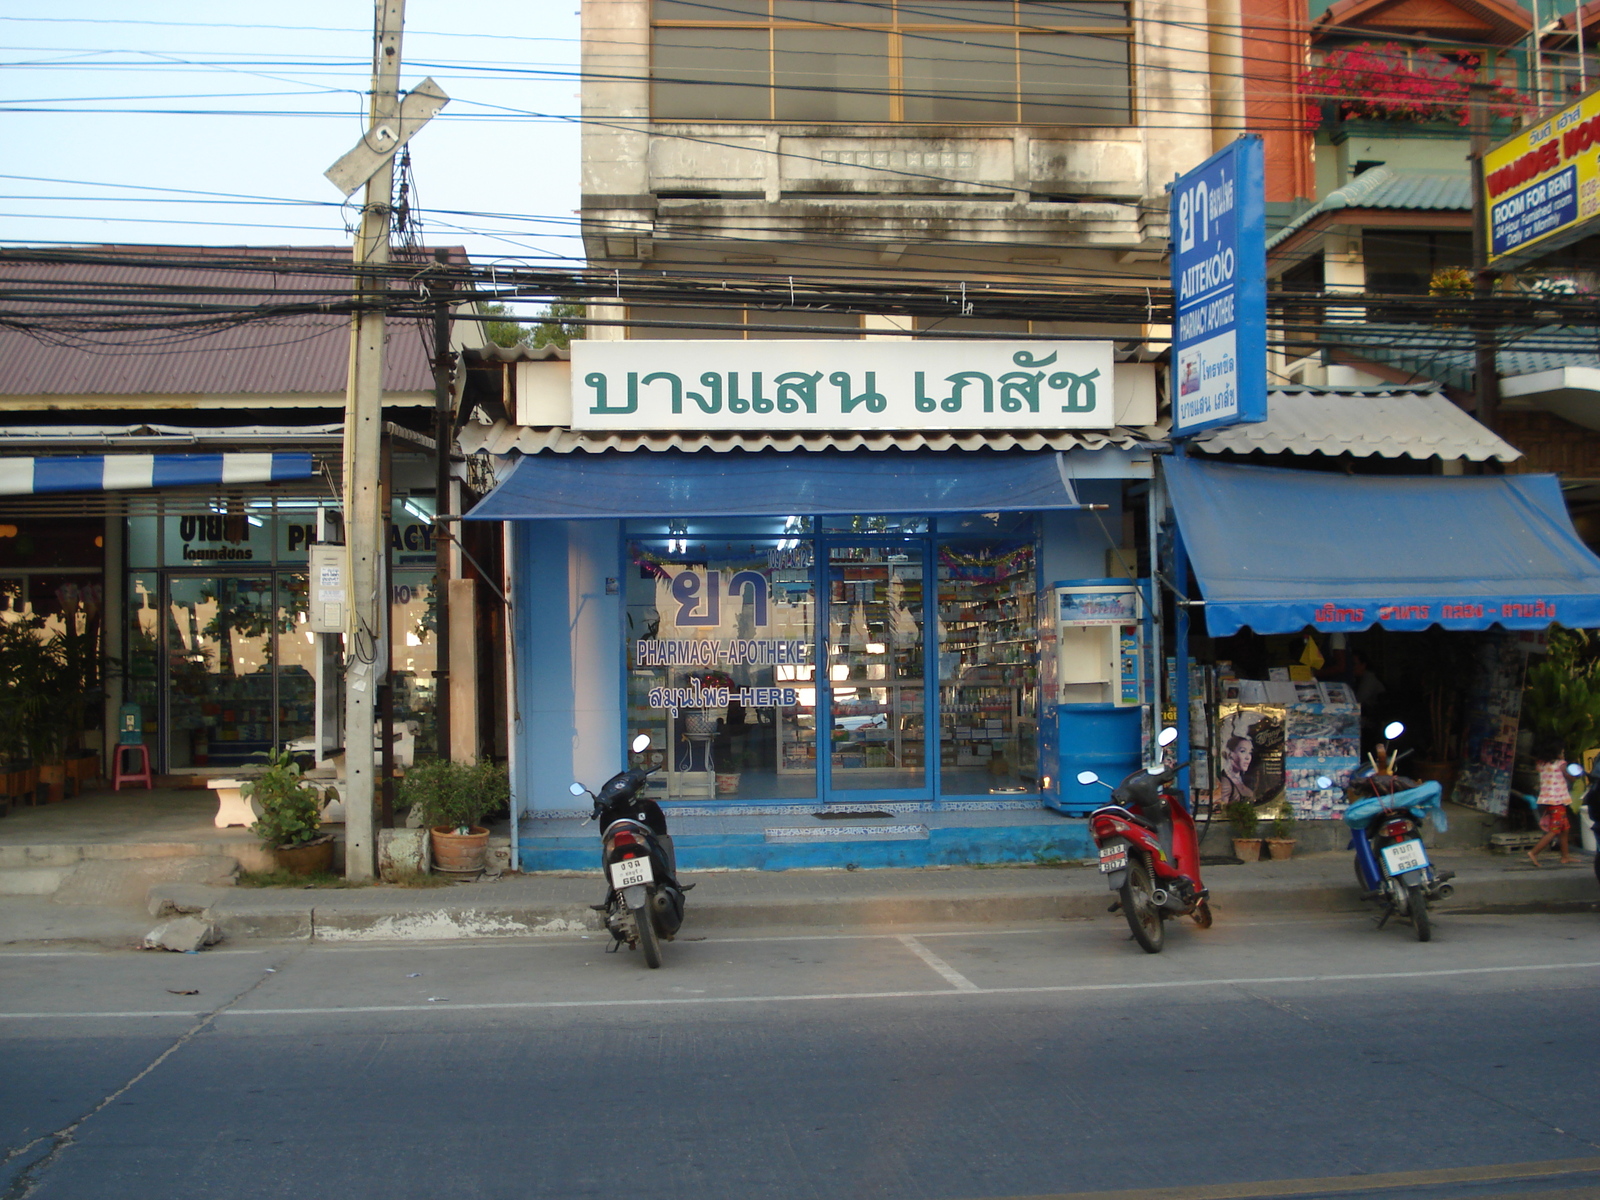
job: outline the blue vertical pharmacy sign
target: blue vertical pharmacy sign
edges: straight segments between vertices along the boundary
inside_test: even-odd
[[[1170,185],[1171,255],[1175,322],[1171,361],[1172,433],[1179,437],[1227,425],[1267,419],[1265,322],[1266,318],[1264,172],[1262,141],[1258,135],[1242,137]]]

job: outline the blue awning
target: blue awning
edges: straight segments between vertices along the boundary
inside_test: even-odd
[[[1541,629],[1553,623],[1576,628],[1600,627],[1600,560],[1578,539],[1554,476],[1396,477],[1359,476],[1215,463],[1175,456],[1164,462],[1171,501],[1204,599],[1208,633],[1223,637],[1247,626],[1261,634],[1296,632],[1308,626],[1331,632],[1361,630],[1378,624],[1392,630],[1420,630],[1436,624],[1448,629]]]
[[[0,458],[0,495],[15,495],[207,485],[218,486],[308,479],[313,475],[312,455],[304,452],[270,453],[242,453],[12,457]]]
[[[1079,508],[1070,463],[1057,452],[857,452],[825,450],[799,453],[700,453],[666,452],[528,456],[520,459],[497,488],[468,514],[469,519],[526,519],[640,518],[678,516],[810,516],[861,513],[918,513],[1019,511]]]

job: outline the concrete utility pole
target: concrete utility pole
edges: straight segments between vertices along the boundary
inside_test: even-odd
[[[451,514],[451,458],[454,418],[448,291],[441,288],[435,310],[433,330],[435,398],[436,478],[434,535],[435,541],[435,573],[433,598],[435,606],[435,713],[438,754],[443,758],[451,756],[451,641],[449,599],[451,573],[450,537],[454,530],[441,519]],[[435,260],[443,267],[449,266],[447,251],[435,251]]]
[[[343,454],[343,499],[350,619],[347,634],[346,697],[346,877],[367,880],[375,874],[375,693],[384,673],[385,657],[382,646],[387,514],[383,512],[380,474],[385,318],[381,302],[385,284],[384,275],[357,272],[355,288],[358,300],[374,300],[370,310],[361,305],[353,321]],[[376,0],[374,55],[368,141],[378,137],[380,128],[398,126],[400,113],[398,89],[405,0]],[[357,268],[389,262],[393,163],[392,151],[368,178],[353,258]]]

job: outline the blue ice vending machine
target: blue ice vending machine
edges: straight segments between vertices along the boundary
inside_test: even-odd
[[[1145,644],[1149,617],[1148,582],[1123,579],[1063,580],[1052,585],[1052,616],[1055,627],[1057,656],[1054,693],[1046,696],[1044,749],[1052,784],[1043,790],[1046,804],[1067,814],[1082,815],[1109,802],[1110,792],[1097,785],[1079,785],[1075,776],[1087,768],[1112,785],[1142,765],[1142,731],[1146,702]]]

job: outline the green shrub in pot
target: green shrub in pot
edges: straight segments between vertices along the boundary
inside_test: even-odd
[[[321,825],[322,796],[318,789],[302,778],[300,769],[287,750],[283,749],[267,755],[267,765],[263,774],[241,786],[240,793],[260,808],[262,814],[251,827],[267,849],[287,848],[306,844],[323,836]]]
[[[408,768],[397,792],[397,804],[412,810],[422,827],[451,829],[463,833],[480,824],[486,816],[508,806],[510,793],[508,772],[504,766],[489,762],[462,764],[446,759],[426,759]]]

